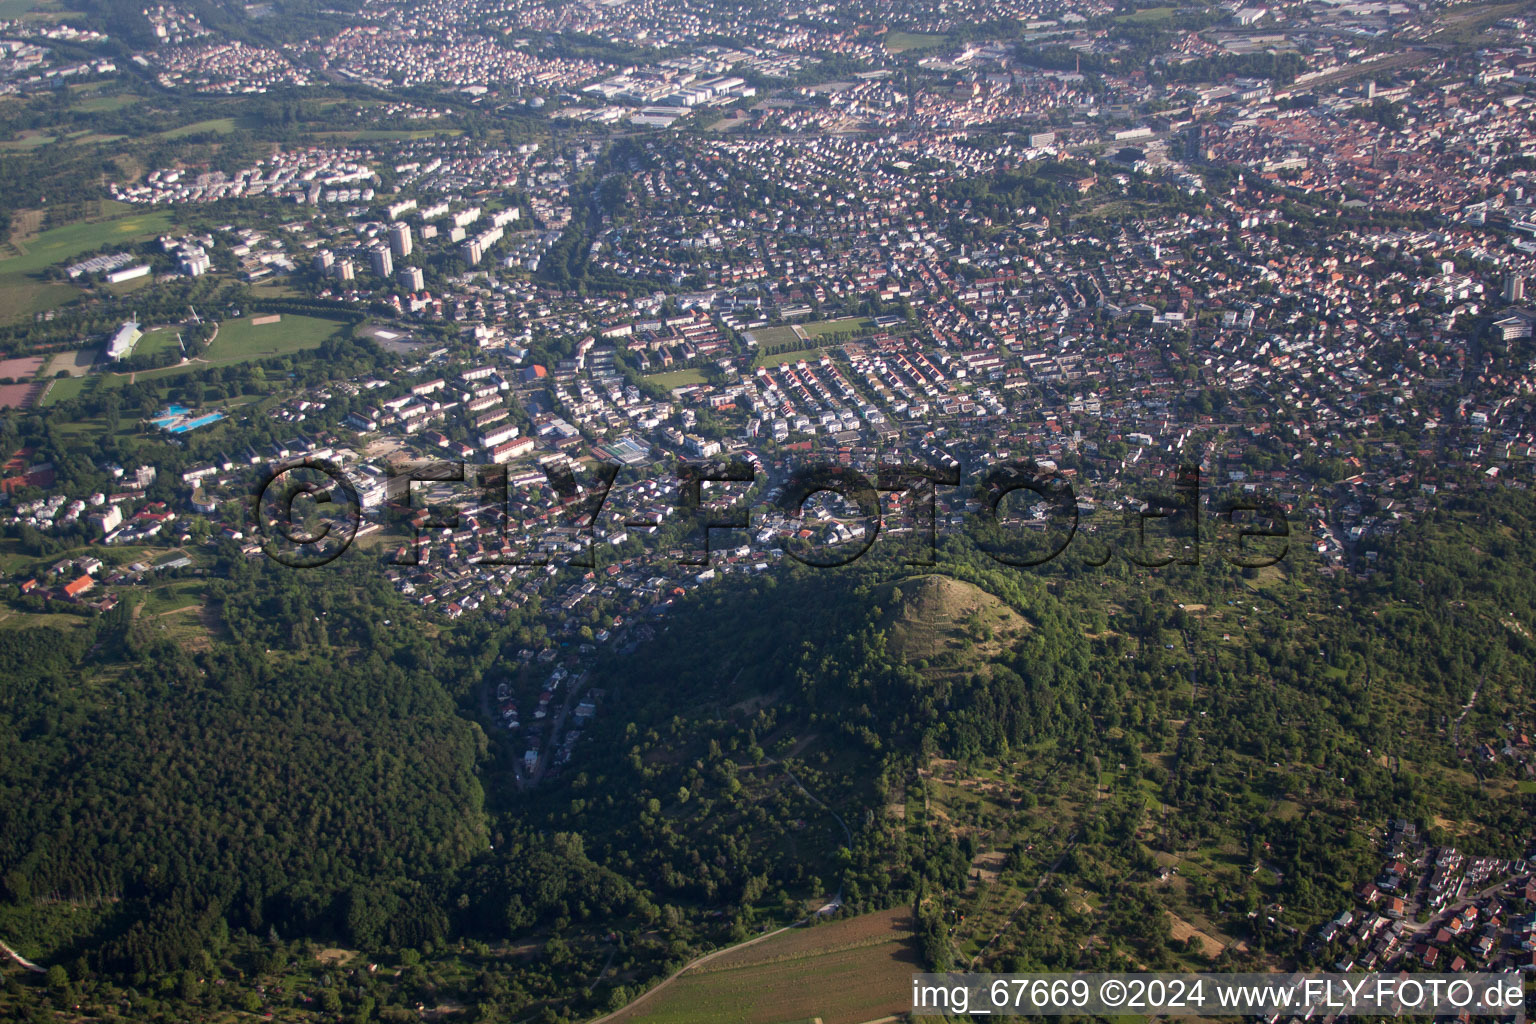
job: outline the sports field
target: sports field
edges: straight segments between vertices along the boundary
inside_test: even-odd
[[[25,356],[0,360],[0,378],[9,378],[20,380],[33,377],[42,369],[45,359],[40,356]]]
[[[702,370],[695,368],[686,368],[680,370],[663,372],[646,376],[645,380],[665,388],[675,388],[690,385],[704,384],[708,379]]]
[[[788,344],[793,344],[799,342],[799,336],[793,327],[785,325],[759,328],[749,332],[751,338],[755,339],[760,351],[780,348]]]
[[[135,373],[132,379],[142,383],[170,383],[177,376],[200,369],[293,354],[314,349],[341,331],[344,326],[341,322],[317,317],[283,314],[278,322],[254,325],[249,317],[220,323],[218,336],[203,355],[192,361]],[[46,406],[107,388],[121,387],[129,381],[129,373],[105,371],[55,381],[42,405]],[[145,337],[154,339],[154,348],[175,347],[175,328],[166,328],[161,332],[151,332]]]
[[[1154,6],[1139,9],[1131,13],[1115,17],[1116,22],[1142,24],[1154,24],[1170,20],[1178,12],[1178,7],[1168,6]]]
[[[810,359],[826,338],[833,336],[851,336],[868,332],[874,328],[874,321],[866,317],[845,317],[790,325],[782,325],[759,328],[747,333],[757,342],[755,365],[771,365],[786,360],[773,357],[790,352],[803,353]]]
[[[277,323],[254,324],[250,318],[221,321],[217,336],[204,353],[193,361],[136,373],[135,380],[142,382],[159,381],[193,370],[293,354],[313,349],[340,332],[343,326],[341,322],[317,317],[283,314]]]
[[[340,332],[342,325],[339,321],[307,316],[283,314],[277,323],[254,324],[251,317],[225,321],[220,324],[217,336],[204,355],[208,363],[218,365],[289,354],[319,347],[322,343]]]
[[[883,41],[887,52],[898,53],[910,50],[919,50],[942,45],[948,42],[948,36],[940,34],[891,31],[886,34]]]
[[[76,376],[54,380],[41,402],[42,407],[47,407],[63,401],[71,400],[78,397],[89,388],[99,383],[96,377]]]
[[[181,351],[177,341],[177,330],[172,327],[166,326],[149,329],[135,345],[133,351],[135,355],[143,355],[152,354],[165,350]]]

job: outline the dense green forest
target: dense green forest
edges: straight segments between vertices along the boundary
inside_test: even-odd
[[[849,914],[914,903],[930,963],[950,957],[982,835],[1006,851],[1004,871],[1026,876],[1073,835],[1039,919],[988,953],[999,967],[1105,968],[1127,962],[1175,965],[1194,955],[1149,921],[1160,854],[1221,846],[1273,869],[1273,877],[1235,869],[1192,884],[1187,900],[1249,943],[1250,956],[1301,960],[1303,928],[1335,912],[1377,853],[1360,827],[1392,817],[1455,822],[1455,842],[1470,851],[1517,854],[1530,829],[1530,799],[1492,767],[1469,780],[1448,737],[1448,713],[1483,688],[1466,730],[1494,734],[1530,717],[1531,639],[1498,623],[1536,621],[1529,563],[1531,508],[1523,492],[1492,490],[1451,499],[1382,551],[1380,573],[1340,586],[1300,555],[1271,570],[1241,570],[1220,560],[1147,571],[1119,558],[1095,570],[1067,558],[1027,572],[998,564],[960,535],[942,542],[938,572],[905,569],[893,548],[837,570],[790,567],[704,590],[668,615],[640,656],[602,658],[591,681],[612,694],[575,771],[533,791],[514,784],[512,748],[477,725],[480,687],[527,671],[512,654],[531,639],[524,620],[442,623],[404,605],[367,555],[318,574],[247,560],[232,547],[205,592],[216,641],[196,651],[152,635],[127,604],[79,629],[0,630],[8,677],[0,698],[0,933],[63,968],[69,998],[138,1005],[132,1019],[207,1011],[220,1001],[173,981],[189,970],[276,979],[306,960],[291,943],[336,944],[400,964],[400,974],[340,1003],[380,1013],[430,992],[471,990],[489,1020],[538,1006],[553,1019],[577,1019],[674,969],[695,951],[742,938],[836,893]],[[933,796],[932,759],[1018,786],[1009,812],[971,825],[915,811],[894,828],[880,809]],[[61,989],[11,980],[16,1005],[51,1005]],[[622,964],[622,984],[572,988],[607,960]],[[1287,929],[1248,916],[1268,903],[1286,906]]]

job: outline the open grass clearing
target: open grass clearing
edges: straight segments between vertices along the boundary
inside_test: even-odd
[[[256,325],[251,318],[220,322],[218,334],[203,356],[209,364],[219,365],[289,354],[319,347],[325,341],[339,333],[343,326],[341,322],[317,317],[288,314],[282,314],[280,321]]]
[[[169,231],[173,216],[169,210],[138,210],[119,203],[103,203],[96,217],[30,234],[13,233],[9,243],[16,252],[0,261],[0,274],[32,273],[83,253],[114,243],[126,244],[141,241]]]

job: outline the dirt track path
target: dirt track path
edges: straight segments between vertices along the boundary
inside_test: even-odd
[[[589,1021],[588,1024],[604,1024],[636,1008],[670,985],[689,970],[732,952],[751,946],[802,925],[803,921],[782,927],[734,945],[721,948],[687,963],[680,969],[621,1008]]]

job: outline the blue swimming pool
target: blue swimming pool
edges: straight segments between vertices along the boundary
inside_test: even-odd
[[[150,419],[150,422],[166,430],[190,411],[187,407],[175,404],[171,404]]]
[[[216,422],[224,418],[225,414],[218,411],[195,416],[189,416],[190,409],[179,405],[171,405],[149,421],[160,429],[170,433],[179,434]]]
[[[225,415],[221,412],[214,412],[194,418],[185,419],[180,422],[165,428],[172,433],[183,433],[221,420]]]

